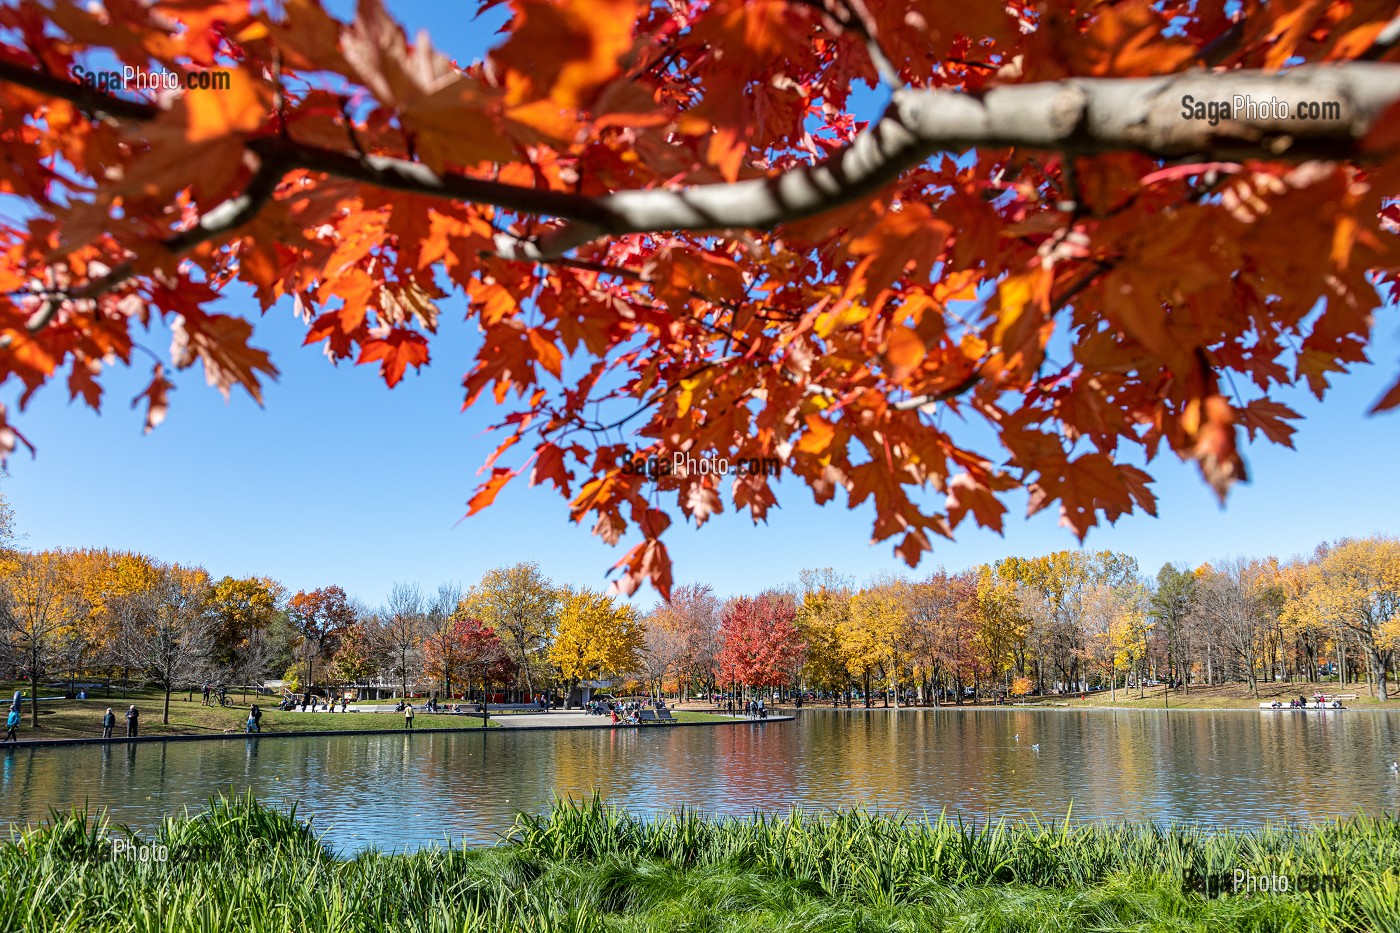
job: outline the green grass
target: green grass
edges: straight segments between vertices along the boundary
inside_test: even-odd
[[[716,722],[734,722],[734,717],[701,712],[681,710],[672,710],[672,715],[678,722],[687,723]]]
[[[167,847],[171,862],[145,865],[111,859],[111,838],[126,832],[84,812],[61,815],[0,845],[0,928],[9,931],[111,931],[117,933],[380,931],[443,933],[450,931],[664,931],[668,933],[812,933],[1062,931],[1400,932],[1400,824],[1393,818],[1360,817],[1308,828],[1278,826],[1242,833],[1131,825],[922,822],[855,812],[714,820],[683,811],[647,823],[597,803],[563,804],[544,816],[521,816],[505,844],[480,848],[430,848],[413,854],[337,856],[323,846],[309,825],[245,796],[212,800],[208,812],[167,820],[152,840]],[[1326,880],[1318,889],[1281,894],[1204,893],[1184,878],[1227,879],[1236,867],[1260,874],[1306,874]]]

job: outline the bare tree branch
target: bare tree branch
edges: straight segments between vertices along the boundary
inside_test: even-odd
[[[292,165],[395,190],[483,203],[524,214],[550,216],[573,222],[526,246],[518,241],[498,243],[504,255],[538,262],[601,236],[659,232],[766,228],[826,211],[874,192],[938,152],[1010,147],[1055,150],[1076,156],[1135,150],[1162,159],[1240,160],[1249,158],[1359,160],[1376,156],[1363,150],[1363,139],[1381,113],[1400,98],[1400,65],[1352,63],[1334,66],[1303,66],[1284,73],[1241,71],[1218,73],[1192,72],[1155,78],[1077,79],[996,87],[979,98],[956,91],[898,89],[883,117],[831,158],[765,178],[676,189],[627,190],[593,197],[533,189],[463,176],[440,176],[422,164],[385,156],[359,156],[267,139],[251,145]],[[1231,106],[1236,98],[1287,104],[1289,117],[1255,114],[1223,119],[1215,125],[1183,115],[1186,99]],[[1337,116],[1298,118],[1299,104],[1336,101]]]

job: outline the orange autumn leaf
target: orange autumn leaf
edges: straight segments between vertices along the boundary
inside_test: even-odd
[[[497,467],[492,470],[491,476],[478,490],[468,502],[467,516],[477,513],[491,504],[507,482],[517,474],[506,468]]]
[[[519,20],[509,39],[493,54],[493,59],[508,70],[509,103],[516,104],[546,95],[563,107],[580,107],[587,103],[600,88],[620,73],[621,58],[632,47],[633,19],[638,9],[637,0],[514,0]]]
[[[260,128],[268,117],[272,96],[271,90],[262,76],[254,76],[241,69],[229,71],[230,82],[228,88],[186,90],[182,103],[187,114],[186,139],[192,143],[200,143],[231,135],[251,132]]]
[[[156,364],[151,381],[146,388],[133,399],[131,405],[133,409],[144,402],[146,406],[146,411],[143,432],[148,433],[164,421],[168,411],[168,394],[175,386],[165,378],[163,364]]]
[[[391,389],[401,381],[408,366],[420,368],[429,362],[429,351],[426,339],[420,333],[395,328],[384,338],[370,338],[361,343],[361,351],[356,363],[360,365],[372,362],[381,362],[381,374]]]
[[[896,382],[902,382],[925,357],[926,351],[923,341],[915,331],[910,328],[901,326],[892,330],[886,344],[885,357],[891,367],[891,378]]]

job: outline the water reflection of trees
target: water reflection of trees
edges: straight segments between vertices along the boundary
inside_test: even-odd
[[[519,732],[175,743],[0,751],[0,817],[23,824],[47,818],[50,807],[111,804],[114,818],[150,828],[164,812],[201,806],[211,793],[251,786],[260,796],[317,814],[317,827],[335,824],[334,838],[392,846],[467,836],[476,842],[492,842],[517,809],[544,810],[555,796],[582,799],[596,792],[624,807],[652,812],[683,806],[732,815],[799,805],[815,810],[860,805],[981,819],[990,815],[1062,817],[1072,800],[1076,818],[1175,818],[1242,825],[1268,818],[1318,819],[1363,810],[1400,809],[1400,782],[1384,768],[1400,748],[1400,720],[1388,713],[1351,712],[1333,716],[1258,712],[1048,711],[1012,710],[803,711],[799,722],[692,728]]]

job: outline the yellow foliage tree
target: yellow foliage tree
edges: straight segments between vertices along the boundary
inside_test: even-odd
[[[1112,590],[1113,612],[1109,627],[1109,638],[1111,673],[1115,675],[1119,667],[1129,670],[1146,656],[1148,627],[1144,601],[1145,595],[1139,586]]]
[[[266,630],[276,620],[286,589],[277,581],[264,577],[236,578],[225,576],[213,585],[212,608],[218,622],[215,637],[215,661],[219,666],[238,672],[241,680],[260,679],[262,662],[266,660],[267,649],[265,639]]]
[[[508,648],[525,679],[528,692],[534,695],[534,668],[547,647],[552,629],[556,624],[561,592],[541,571],[537,563],[528,562],[488,571],[466,595],[464,611],[493,629]]]
[[[1021,658],[1023,659],[1031,622],[1017,594],[1018,584],[999,575],[993,567],[983,566],[977,569],[977,647],[993,677],[999,677]]]
[[[876,673],[895,690],[897,703],[900,673],[910,654],[909,645],[911,634],[910,587],[907,581],[888,578],[878,580],[857,592],[851,599],[849,613],[840,625],[841,647],[846,656],[848,672],[863,679],[866,706],[870,705],[871,680]]]
[[[1331,622],[1355,638],[1366,653],[1372,676],[1372,686],[1376,698],[1383,701],[1388,698],[1387,671],[1400,645],[1400,539],[1380,536],[1342,541],[1321,556],[1308,586],[1285,601],[1284,614],[1289,617],[1301,616]]]
[[[572,689],[579,681],[629,673],[637,667],[644,644],[643,626],[631,606],[617,604],[605,594],[586,589],[567,589],[562,598],[557,632],[548,652],[549,659]]]
[[[834,691],[845,688],[850,675],[849,659],[843,643],[841,628],[849,623],[852,594],[849,584],[837,576],[833,570],[828,568],[821,570],[805,570],[801,572],[802,592],[796,618],[798,632],[805,646],[803,675],[805,683]]]
[[[58,656],[60,633],[73,624],[73,618],[85,610],[70,574],[71,569],[68,551],[50,551],[31,553],[8,551],[0,562],[0,583],[3,587],[5,634],[10,655],[19,662],[25,679],[30,683],[30,713],[32,726],[38,727],[38,683]]]

